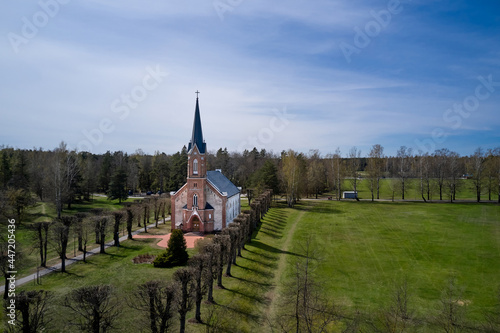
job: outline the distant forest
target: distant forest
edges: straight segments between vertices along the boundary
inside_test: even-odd
[[[243,152],[230,152],[225,148],[207,153],[208,170],[218,169],[236,185],[242,187],[242,192],[257,195],[264,189],[269,188],[277,195],[286,196],[288,204],[292,206],[298,199],[328,192],[339,200],[343,190],[356,190],[360,179],[368,183],[372,199],[378,199],[381,179],[391,178],[399,196],[404,199],[410,185],[409,179],[419,179],[419,182],[412,181],[410,186],[418,186],[424,201],[432,197],[452,201],[464,178],[470,179],[477,201],[496,197],[500,192],[500,147],[485,151],[479,148],[470,156],[462,156],[447,149],[440,149],[431,154],[415,153],[409,148],[402,146],[395,156],[385,156],[382,145],[374,145],[366,158],[361,156],[360,152],[355,146],[347,152],[338,151],[322,157],[319,151],[311,150],[307,155],[290,150],[276,154],[254,148]],[[65,206],[70,207],[73,202],[90,200],[93,193],[105,193],[111,198],[125,198],[131,194],[148,194],[167,193],[178,190],[186,181],[187,167],[187,147],[172,155],[157,152],[153,155],[148,155],[139,150],[130,155],[121,151],[96,154],[68,150],[63,141],[57,148],[47,151],[40,149],[26,150],[0,146],[0,206],[4,212],[7,205],[19,213],[34,201],[53,201],[59,213]]]

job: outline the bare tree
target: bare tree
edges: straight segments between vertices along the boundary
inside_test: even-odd
[[[76,220],[76,216],[61,216],[61,218],[56,221],[51,229],[52,231],[52,237],[54,248],[58,254],[61,260],[61,272],[66,272],[65,263],[66,259],[67,247],[69,239],[70,228],[74,224]]]
[[[159,280],[152,281],[149,281],[143,284],[139,285],[134,293],[132,298],[128,302],[132,308],[136,309],[144,313],[146,317],[145,320],[149,328],[152,333],[167,333],[173,326],[172,320],[174,317],[174,310],[176,302],[177,293],[176,292],[176,285]]]
[[[280,301],[280,310],[275,319],[275,324],[280,331],[285,332],[306,332],[310,333],[323,332],[327,332],[331,323],[337,319],[337,311],[332,302],[325,298],[322,289],[322,285],[316,279],[313,273],[314,268],[317,264],[316,252],[312,247],[312,241],[309,237],[304,244],[301,251],[302,256],[295,262],[293,274],[289,280],[285,285],[286,290],[283,297]]]
[[[444,332],[450,333],[461,332],[467,329],[466,317],[467,309],[467,301],[462,299],[463,292],[456,284],[456,278],[451,278],[448,283],[443,292],[439,303],[440,307],[435,320],[437,325],[442,328]]]
[[[15,318],[16,326],[7,325],[9,326],[8,332],[14,332],[33,333],[45,331],[48,327],[50,320],[47,315],[49,308],[51,299],[53,298],[50,292],[42,290],[35,290],[31,291],[20,291],[15,297],[15,305],[16,316]]]
[[[310,193],[315,195],[316,199],[318,198],[318,194],[323,191],[326,183],[326,174],[325,167],[318,150],[310,150],[307,171],[307,177],[309,189]]]
[[[134,211],[129,205],[126,209],[126,225],[128,237],[128,239],[133,239],[132,231],[134,215]]]
[[[176,271],[173,276],[174,280],[179,284],[178,288],[179,288],[180,295],[178,299],[178,312],[180,316],[180,333],[185,333],[186,314],[192,309],[194,286],[193,273],[192,268],[188,267],[182,267]]]
[[[405,194],[407,191],[407,181],[410,176],[411,166],[412,149],[405,146],[401,146],[397,153],[397,172],[401,189],[402,200],[406,199],[405,198]]]
[[[207,290],[206,286],[203,282],[203,278],[206,273],[207,265],[206,265],[209,255],[207,254],[198,253],[191,257],[188,263],[192,270],[192,276],[194,283],[195,314],[195,321],[202,323],[201,314],[201,304],[204,294],[206,294]]]
[[[477,202],[480,202],[481,198],[483,183],[483,175],[485,158],[482,148],[477,148],[473,155],[470,158],[468,167],[472,174],[472,178],[474,186],[476,193],[476,198]]]
[[[107,216],[97,215],[99,216],[95,216],[93,220],[94,224],[94,228],[96,235],[96,240],[99,245],[100,243],[100,253],[103,254],[105,253],[105,240],[106,234],[108,230],[109,221],[109,217]]]
[[[113,294],[113,290],[111,286],[107,285],[98,285],[94,286],[89,286],[81,287],[72,291],[65,299],[63,305],[71,310],[76,316],[71,322],[83,331],[96,333],[105,332],[112,327],[117,318],[120,311],[120,306],[117,300]]]
[[[120,245],[119,240],[120,236],[119,235],[120,225],[124,215],[123,212],[119,211],[116,211],[112,213],[114,218],[113,232],[114,246],[119,247]]]
[[[214,243],[218,244],[219,248],[217,262],[217,288],[223,288],[222,282],[222,278],[224,266],[228,260],[228,249],[230,249],[230,235],[215,235],[214,239]]]
[[[336,191],[337,200],[340,200],[342,196],[342,192],[345,175],[345,168],[343,160],[341,156],[341,152],[339,148],[337,148],[334,154],[328,157],[329,163],[329,168],[328,170],[331,188]]]
[[[37,244],[36,246],[39,250],[40,256],[40,266],[46,267],[47,258],[48,242],[49,229],[52,224],[49,222],[40,222],[33,224],[33,229],[34,227],[37,237]]]
[[[357,187],[359,175],[359,171],[361,160],[361,151],[356,148],[355,146],[350,149],[349,153],[348,166],[349,178],[352,185],[354,191],[357,193]]]
[[[376,198],[379,199],[380,197],[380,179],[382,178],[383,166],[383,147],[379,144],[375,144],[370,151],[369,156],[367,168],[369,181],[369,189],[370,187],[372,201],[374,201],[374,197],[375,197],[374,193],[376,192]]]
[[[413,324],[414,315],[410,305],[410,296],[406,279],[402,283],[396,286],[392,296],[390,304],[387,310],[382,314],[382,332],[397,333],[401,333],[406,332]]]
[[[213,285],[216,278],[217,280],[217,272],[218,262],[220,255],[220,244],[213,241],[203,241],[199,247],[199,253],[205,255],[206,259],[206,267],[205,272],[203,276],[204,283],[207,289],[207,301],[210,303],[214,303],[213,294]]]

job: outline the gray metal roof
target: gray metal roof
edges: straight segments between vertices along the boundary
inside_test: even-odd
[[[216,187],[218,191],[222,193],[225,192],[227,193],[227,197],[231,197],[234,195],[238,194],[240,192],[238,188],[226,177],[220,172],[218,171],[207,171],[207,179],[212,185]]]

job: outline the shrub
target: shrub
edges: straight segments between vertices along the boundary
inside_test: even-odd
[[[185,238],[182,231],[178,229],[174,229],[172,233],[168,242],[168,247],[166,251],[157,256],[153,263],[154,267],[170,268],[171,267],[184,265],[187,263],[189,256],[187,252],[187,247]]]

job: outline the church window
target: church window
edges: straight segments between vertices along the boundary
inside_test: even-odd
[[[193,197],[193,206],[197,207],[198,205],[198,196],[195,194]]]
[[[193,174],[198,174],[198,162],[196,158],[193,163]]]

